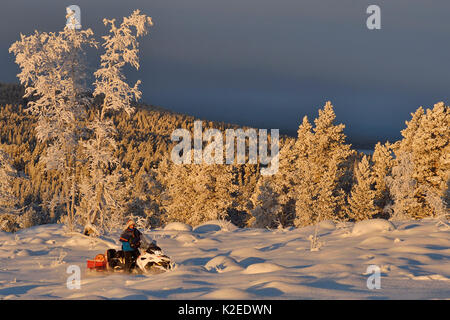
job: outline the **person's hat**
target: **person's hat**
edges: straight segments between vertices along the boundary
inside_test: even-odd
[[[128,228],[132,226],[133,225],[135,225],[135,223],[133,219],[129,219],[126,224],[127,229]]]

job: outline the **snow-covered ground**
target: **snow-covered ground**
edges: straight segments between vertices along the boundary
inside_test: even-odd
[[[172,224],[165,228],[148,232],[147,236],[155,240],[176,263],[174,270],[166,273],[155,275],[102,274],[86,272],[86,260],[107,249],[120,247],[116,236],[94,240],[79,234],[70,236],[63,233],[62,225],[47,225],[35,227],[12,234],[0,232],[0,298],[9,299],[282,299],[450,299],[450,230],[446,227],[437,225],[436,219],[421,221],[390,222],[375,220],[354,225],[350,223],[337,226],[330,222],[320,224],[319,234],[320,250],[311,252],[309,236],[314,233],[314,227],[278,230],[238,229],[228,224],[212,222],[193,229],[181,224]],[[71,265],[81,266],[81,289],[67,289],[67,268]],[[367,280],[373,273],[366,273],[368,265],[377,265],[381,270],[381,289],[368,289]]]

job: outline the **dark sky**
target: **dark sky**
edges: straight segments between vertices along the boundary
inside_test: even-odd
[[[15,82],[18,69],[8,51],[10,44],[19,38],[19,33],[30,34],[33,30],[56,31],[65,25],[65,7],[72,4],[80,5],[83,28],[92,28],[98,38],[107,31],[100,21],[105,17],[118,19],[138,8],[153,18],[155,25],[148,36],[141,41],[141,70],[129,74],[130,82],[140,78],[145,102],[173,110],[213,120],[219,120],[265,128],[278,128],[285,132],[295,132],[304,114],[312,119],[317,116],[317,111],[330,99],[334,105],[338,120],[346,124],[346,132],[353,142],[391,139],[397,139],[404,123],[419,106],[432,107],[437,101],[449,101],[450,47],[450,0],[391,0],[387,1],[343,0],[158,0],[97,1],[15,0],[3,2],[0,8],[0,82]],[[381,30],[368,30],[366,26],[366,9],[371,3],[381,6]],[[92,66],[96,66],[96,59],[91,59]]]

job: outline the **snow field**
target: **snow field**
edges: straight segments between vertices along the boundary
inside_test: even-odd
[[[383,220],[374,220],[336,225],[328,220],[319,225],[319,239],[323,244],[319,251],[310,251],[310,235],[314,233],[315,226],[298,229],[291,228],[274,230],[256,229],[239,229],[221,221],[212,221],[194,228],[178,223],[145,233],[150,238],[156,240],[158,244],[176,263],[174,270],[159,275],[138,275],[90,273],[86,271],[86,260],[111,248],[119,248],[118,234],[95,239],[78,234],[65,234],[61,225],[47,225],[30,228],[14,234],[0,232],[0,298],[5,299],[336,299],[450,299],[450,230],[438,225],[435,220],[426,219],[421,221],[404,221],[391,223]],[[65,272],[71,264],[81,267],[81,289],[67,289],[66,281],[70,274]],[[367,288],[368,265],[378,265],[381,271],[381,289],[371,290]]]

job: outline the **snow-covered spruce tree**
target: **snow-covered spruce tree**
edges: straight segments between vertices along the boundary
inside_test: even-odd
[[[232,183],[234,176],[232,166],[228,165],[208,164],[176,164],[166,157],[160,164],[158,168],[158,179],[164,187],[164,191],[162,195],[162,209],[164,212],[164,222],[182,222],[194,226],[211,220],[222,219],[226,217],[228,209],[232,207],[233,201],[232,195],[236,188]]]
[[[417,182],[414,192],[414,196],[420,205],[417,210],[414,216],[418,218],[436,215],[435,211],[431,205],[427,200],[427,195],[434,194],[434,198],[443,198],[447,189],[447,182],[450,176],[450,163],[449,159],[450,147],[450,108],[442,102],[435,104],[433,109],[427,109],[425,113],[423,108],[419,108],[412,116],[411,121],[406,122],[407,126],[401,133],[404,138],[395,144],[394,149],[397,158],[403,153],[410,153],[414,164],[412,176]]]
[[[36,136],[39,142],[48,144],[47,153],[39,159],[45,164],[46,170],[57,170],[64,178],[63,195],[57,198],[64,202],[67,215],[65,220],[72,231],[75,223],[74,208],[76,193],[76,177],[77,153],[80,134],[80,122],[84,115],[84,108],[89,102],[86,93],[85,83],[86,69],[84,57],[84,51],[87,46],[96,47],[96,42],[92,38],[93,33],[90,29],[78,31],[66,26],[63,31],[56,33],[36,32],[29,36],[21,35],[21,39],[11,46],[9,51],[16,55],[16,62],[22,70],[18,75],[20,82],[26,87],[24,98],[30,99],[27,110],[38,116],[38,122],[36,128]]]
[[[85,198],[90,195],[95,196],[80,203],[86,234],[98,234],[106,230],[110,230],[118,226],[123,222],[125,210],[124,181],[120,162],[114,154],[116,147],[115,139],[116,133],[113,121],[107,117],[109,113],[124,111],[130,115],[134,110],[132,106],[133,101],[140,99],[141,93],[138,87],[140,80],[132,87],[127,84],[123,72],[123,67],[128,64],[137,69],[139,68],[138,48],[139,44],[137,38],[146,34],[148,27],[152,25],[152,19],[136,10],[128,17],[124,17],[120,25],[116,26],[115,19],[103,19],[104,24],[110,27],[110,35],[103,36],[105,53],[101,57],[101,67],[93,74],[96,77],[94,95],[103,99],[95,119],[90,123],[89,128],[93,134],[93,138],[83,143],[87,163],[90,169],[83,182],[82,194]]]
[[[12,161],[9,155],[0,148],[0,213],[3,213],[7,211],[14,210],[15,205],[17,202],[17,197],[14,195],[12,190],[13,186],[13,181],[17,176],[17,172],[12,165]]]
[[[313,178],[312,171],[316,172],[315,163],[309,160],[309,155],[312,150],[312,146],[314,143],[314,134],[312,131],[312,126],[306,116],[305,116],[298,130],[298,135],[296,140],[290,157],[293,163],[288,163],[291,165],[289,177],[291,186],[287,186],[290,197],[294,200],[295,215],[294,226],[303,226],[314,222],[310,220],[317,220],[317,213],[315,210],[315,201],[316,183]]]
[[[250,227],[257,228],[274,228],[278,226],[279,222],[278,216],[280,207],[278,203],[278,194],[272,189],[270,178],[261,178],[258,182],[256,189],[256,191],[252,197],[253,207],[254,207],[250,212],[252,217],[249,219],[248,224]]]
[[[160,182],[156,178],[156,174],[153,170],[148,173],[141,169],[131,182],[131,179],[127,180],[131,185],[126,188],[130,191],[132,201],[128,202],[127,211],[135,217],[142,217],[146,229],[147,228],[161,227],[162,223],[161,196],[164,189]]]
[[[378,212],[374,204],[375,196],[375,190],[373,189],[374,179],[372,175],[371,168],[367,156],[363,156],[362,160],[356,166],[354,175],[355,181],[349,197],[348,198],[348,214],[351,219],[358,221],[369,219]]]
[[[391,146],[389,142],[383,145],[379,141],[375,146],[374,152],[372,156],[372,169],[375,186],[375,199],[374,203],[377,209],[378,214],[382,214],[384,207],[390,202],[389,191],[386,184],[386,178],[391,172],[394,162]]]
[[[400,154],[396,160],[397,164],[393,167],[391,176],[386,177],[386,182],[393,199],[393,204],[389,206],[393,210],[391,217],[392,219],[397,220],[412,218],[418,218],[420,204],[414,195],[417,188],[417,181],[413,178],[414,170],[414,164],[411,153],[405,152]]]
[[[447,188],[444,197],[436,196],[436,194],[430,193],[427,194],[427,201],[433,209],[435,213],[435,215],[438,220],[438,225],[443,225],[447,228],[450,228],[450,177],[447,182]]]
[[[18,211],[16,207],[18,200],[14,194],[12,190],[13,186],[13,181],[17,176],[17,171],[13,167],[11,163],[11,159],[7,153],[0,149],[0,230],[10,232],[16,231],[19,227],[17,220],[17,215]]]
[[[420,126],[421,120],[425,113],[423,107],[419,107],[414,113],[410,113],[412,117],[410,121],[405,121],[406,127],[405,129],[401,131],[403,138],[402,140],[393,145],[394,150],[398,152],[399,150],[406,151],[411,151],[413,143],[414,142],[416,133]]]
[[[235,194],[234,203],[233,207],[229,211],[230,222],[239,227],[244,227],[248,225],[248,220],[252,217],[247,213],[253,208],[253,204],[251,200],[252,196],[255,192],[258,181],[261,177],[260,172],[260,168],[256,165],[248,163],[243,164],[233,164],[235,174],[235,179],[232,183],[236,183],[237,192]],[[282,224],[284,221],[280,221]]]
[[[299,128],[295,152],[297,153],[296,168],[293,179],[295,185],[293,189],[296,201],[296,218],[294,222],[297,227],[316,223],[323,220],[337,220],[345,217],[345,193],[342,185],[342,181],[348,170],[348,158],[355,152],[350,149],[350,145],[345,143],[345,136],[343,132],[345,124],[334,125],[335,115],[331,102],[327,102],[323,110],[319,110],[319,116],[315,121],[315,128],[311,125],[305,117]]]
[[[295,213],[295,200],[296,198],[294,188],[301,180],[299,176],[299,172],[296,170],[297,166],[298,158],[300,154],[305,155],[305,151],[302,152],[298,149],[306,146],[300,143],[298,139],[288,139],[282,146],[280,152],[280,163],[278,173],[273,176],[273,182],[272,186],[274,190],[278,195],[278,201],[280,206],[279,219],[283,227],[294,225]],[[307,117],[302,120],[308,122]],[[299,131],[299,136],[304,136]],[[311,134],[310,129],[306,131]]]
[[[449,205],[447,201],[446,196],[441,196],[437,194],[432,190],[427,190],[426,192],[425,190],[426,197],[426,201],[433,211],[435,217],[442,221],[442,222],[447,221],[450,216],[450,210]]]
[[[450,107],[446,106],[441,102],[434,105],[434,109],[427,109],[425,114],[422,118],[412,146],[415,166],[414,177],[418,182],[419,186],[418,195],[421,202],[425,196],[425,205],[423,205],[426,209],[431,208],[431,213],[427,212],[427,216],[433,215],[434,216],[439,214],[434,208],[445,207],[444,204],[437,206],[430,203],[427,199],[431,199],[430,194],[433,193],[438,198],[443,199],[447,188],[447,182],[450,177],[450,162],[448,162],[448,158],[450,151]]]

